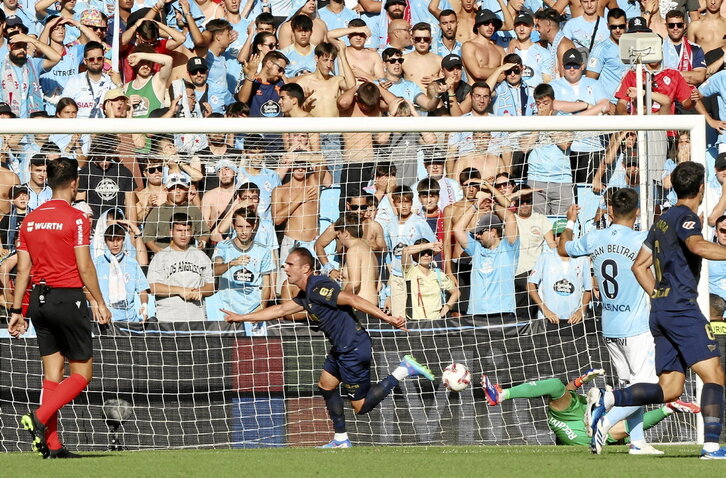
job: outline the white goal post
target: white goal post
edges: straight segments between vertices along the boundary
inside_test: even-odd
[[[62,433],[67,443],[86,449],[106,449],[113,440],[130,448],[240,447],[320,444],[331,431],[322,401],[314,387],[327,345],[322,336],[301,325],[281,323],[269,327],[269,335],[257,337],[222,321],[204,325],[170,326],[122,323],[95,330],[94,380],[85,394],[61,413]],[[647,132],[690,131],[692,161],[707,165],[706,122],[701,115],[656,115],[652,116],[451,117],[341,118],[80,119],[24,119],[0,120],[0,135],[51,134],[192,134],[376,133],[539,132],[609,133],[629,130],[638,131],[640,145],[648,144]],[[374,343],[372,381],[382,378],[404,353],[420,354],[436,373],[453,361],[466,363],[477,378],[483,371],[508,385],[554,376],[564,379],[597,364],[610,369],[601,337],[589,328],[581,337],[568,332],[550,337],[501,337],[465,319],[447,321],[442,328],[412,320],[412,334],[404,335],[377,324],[368,324]],[[404,382],[376,411],[362,418],[345,411],[351,437],[362,444],[540,444],[553,442],[541,401],[514,400],[497,409],[486,407],[478,383],[459,394],[448,393],[437,379],[432,386]],[[33,337],[14,341],[0,331],[0,360],[7,365],[0,388],[0,452],[28,449],[16,426],[16,419],[37,403],[41,382],[40,362]],[[675,419],[648,438],[670,442],[703,440],[700,416]],[[660,179],[661,170],[650,171],[648,147],[639,147],[641,205],[652,203],[649,184]],[[125,422],[110,431],[103,404],[120,398],[132,404]],[[705,262],[699,286],[699,305],[708,317],[708,270]],[[649,228],[653,209],[641,207],[641,229]],[[714,205],[702,204],[702,212]]]

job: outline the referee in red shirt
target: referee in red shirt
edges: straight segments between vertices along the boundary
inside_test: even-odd
[[[70,452],[60,442],[57,432],[57,413],[65,405],[73,400],[85,389],[92,377],[92,356],[91,319],[84,292],[84,285],[91,297],[93,320],[104,325],[109,322],[111,314],[102,297],[89,248],[90,223],[85,214],[71,206],[78,189],[78,164],[75,159],[62,158],[48,162],[47,181],[53,192],[52,198],[26,216],[19,233],[17,272],[14,297],[8,329],[11,336],[18,337],[26,331],[27,325],[22,313],[22,303],[28,284],[32,279],[32,289],[27,313],[35,327],[44,373],[40,408],[21,418],[21,425],[32,434],[33,450],[48,458],[75,458],[80,456]],[[70,365],[70,377],[63,379],[66,358]]]

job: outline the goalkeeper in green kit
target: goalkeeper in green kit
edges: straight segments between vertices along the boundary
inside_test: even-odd
[[[560,379],[553,378],[529,382],[506,389],[492,383],[486,375],[482,375],[481,381],[487,402],[492,407],[507,399],[545,397],[549,399],[547,411],[548,426],[555,433],[557,445],[591,446],[591,439],[587,433],[584,421],[587,397],[576,392],[581,386],[605,374],[603,369],[591,369],[565,385]],[[701,408],[694,404],[678,400],[643,414],[643,428],[647,430],[675,412],[688,413],[699,413]],[[616,444],[629,437],[626,421],[621,421],[609,430],[608,444]]]

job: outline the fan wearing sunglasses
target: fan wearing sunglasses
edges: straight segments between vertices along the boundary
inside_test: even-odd
[[[431,51],[433,37],[431,27],[428,23],[423,22],[419,22],[412,27],[412,36],[414,51],[404,55],[403,71],[405,79],[416,83],[424,92],[432,81],[439,77],[441,66],[441,57]]]
[[[402,265],[409,292],[406,314],[407,320],[433,320],[446,317],[457,302],[460,294],[458,288],[450,276],[446,275],[435,263],[434,256],[442,252],[442,244],[438,242],[431,243],[426,239],[422,238],[415,241],[414,245],[405,247],[402,256]]]
[[[626,32],[627,26],[626,12],[618,7],[608,10],[607,19],[607,24],[610,34],[608,39],[595,44],[590,53],[585,74],[589,78],[598,80],[603,91],[607,95],[611,102],[615,103],[614,94],[628,68],[620,59],[619,42],[622,35]]]
[[[689,85],[698,86],[706,79],[706,63],[703,49],[698,45],[691,42],[686,38],[687,26],[684,13],[678,10],[671,10],[666,15],[666,25],[668,37],[663,40],[663,67],[679,70]]]

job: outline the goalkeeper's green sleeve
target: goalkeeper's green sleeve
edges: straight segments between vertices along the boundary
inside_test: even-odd
[[[532,398],[546,396],[556,399],[561,398],[566,392],[566,387],[560,379],[554,378],[529,382],[503,390],[502,399],[525,398]]]

